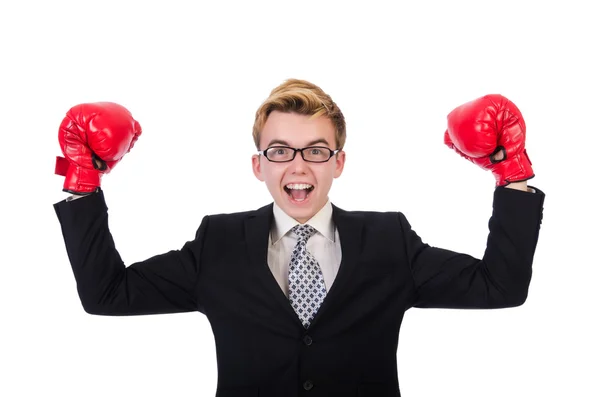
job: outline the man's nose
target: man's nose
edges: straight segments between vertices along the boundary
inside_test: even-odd
[[[296,172],[303,172],[306,170],[307,164],[302,157],[301,152],[297,151],[295,156],[291,163],[292,170]]]

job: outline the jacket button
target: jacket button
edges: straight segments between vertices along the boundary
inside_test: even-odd
[[[303,339],[303,341],[306,346],[310,346],[311,345],[313,341],[311,337],[309,335],[305,335]]]
[[[308,380],[304,382],[303,387],[307,391],[312,389],[314,385],[313,385],[312,381]]]

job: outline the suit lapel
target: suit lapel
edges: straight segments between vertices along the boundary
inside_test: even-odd
[[[327,312],[331,307],[335,308],[335,305],[343,294],[344,288],[350,279],[353,272],[359,263],[359,259],[362,248],[362,237],[364,224],[361,216],[357,214],[347,212],[333,205],[333,221],[339,233],[342,255],[339,271],[333,283],[315,317],[311,323],[309,329],[313,327]]]
[[[281,289],[270,269],[267,262],[268,252],[269,235],[273,219],[273,203],[257,210],[254,215],[246,219],[245,224],[245,235],[251,264],[255,269],[255,273],[263,286],[278,304],[282,306],[283,310],[289,315],[302,327],[302,323],[291,306],[289,301]]]

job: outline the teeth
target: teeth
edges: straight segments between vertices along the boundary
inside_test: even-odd
[[[313,185],[307,184],[289,184],[285,186],[292,191],[292,189],[297,190],[301,190],[308,189],[313,187]]]

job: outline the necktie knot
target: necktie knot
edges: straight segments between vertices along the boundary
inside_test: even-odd
[[[293,227],[292,232],[297,236],[298,240],[298,242],[301,242],[306,243],[308,239],[316,233],[316,229],[310,225],[306,224],[302,224],[301,226],[300,224]]]

